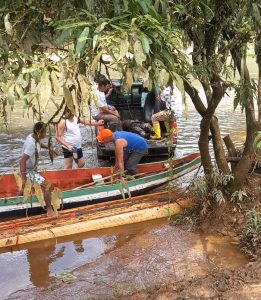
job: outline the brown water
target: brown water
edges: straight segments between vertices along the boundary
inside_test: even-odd
[[[89,295],[103,299],[104,295],[112,295],[117,290],[138,289],[155,285],[171,279],[180,280],[198,275],[204,275],[213,265],[219,268],[226,269],[238,267],[243,265],[248,261],[229,239],[203,235],[199,233],[192,233],[181,228],[168,226],[166,220],[158,220],[119,227],[74,237],[72,242],[64,239],[42,242],[20,250],[16,249],[13,253],[0,253],[0,288],[1,292],[0,299],[6,299],[11,294],[10,299],[54,299],[55,295],[60,299],[70,299],[71,295],[77,292],[77,299],[81,299],[80,295],[88,291]],[[72,285],[63,284],[59,275],[63,275],[65,271],[75,276]]]
[[[246,263],[246,259],[229,240],[187,232],[175,227],[166,226],[166,221],[155,221],[117,228],[74,237],[69,241],[63,240],[46,242],[9,253],[0,253],[0,299],[5,299],[12,293],[11,299],[26,299],[29,294],[31,299],[40,298],[46,299],[52,289],[52,281],[59,280],[57,276],[65,271],[72,272],[77,277],[76,284],[57,292],[56,298],[61,299],[60,295],[61,291],[64,298],[76,292],[81,293],[81,280],[92,295],[96,295],[98,287],[101,299],[108,293],[112,295],[118,291],[126,289],[128,281],[134,282],[134,287],[148,286],[174,276],[178,280],[194,274],[204,274],[210,265],[215,264],[222,268],[236,267]],[[9,172],[17,169],[18,161],[25,136],[31,132],[32,121],[28,118],[21,119],[21,112],[17,111],[11,116],[14,121],[7,132],[2,126],[0,133],[0,150],[1,154],[0,167],[0,172]],[[197,142],[199,134],[200,117],[195,111],[192,104],[188,101],[188,108],[186,112],[180,103],[176,103],[176,113],[178,120],[179,134],[176,155],[178,157],[198,150]],[[236,145],[242,145],[244,141],[245,121],[240,109],[233,110],[233,97],[226,96],[219,106],[216,114],[219,119],[222,135],[230,134]],[[96,156],[96,149],[91,140],[91,131],[89,127],[82,127],[84,155],[87,159],[87,167],[101,165]],[[48,169],[61,168],[63,164],[63,157],[57,157],[52,165],[43,155],[42,167]],[[163,235],[166,240],[159,242]],[[43,293],[37,288],[44,288]]]
[[[11,123],[7,131],[4,126],[0,124],[0,151],[1,155],[0,164],[0,173],[7,172],[12,172],[18,169],[18,160],[21,154],[21,149],[25,138],[32,130],[33,123],[32,116],[21,118],[22,114],[22,108],[15,110],[10,116]],[[198,147],[197,143],[199,135],[199,131],[200,117],[194,108],[189,98],[187,101],[187,111],[181,101],[175,104],[175,108],[179,130],[178,137],[178,142],[176,156],[179,157],[194,152],[198,151]],[[245,129],[245,120],[240,108],[234,111],[233,106],[233,91],[230,91],[220,104],[215,114],[219,119],[222,136],[230,134],[236,146],[242,145],[244,141]],[[81,130],[83,138],[83,150],[86,161],[86,167],[98,166],[107,162],[97,161],[96,148],[91,127],[87,126],[83,126]],[[40,164],[43,169],[55,169],[63,167],[63,159],[61,151],[59,156],[55,158],[53,165],[50,161],[46,151],[42,151]],[[53,138],[53,143],[58,151],[61,148]]]

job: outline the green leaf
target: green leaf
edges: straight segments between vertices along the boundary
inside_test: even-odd
[[[90,68],[91,75],[95,76],[93,75],[95,75],[95,71],[96,71],[98,67],[98,63],[100,62],[101,54],[102,56],[102,51],[100,51],[95,57],[92,62],[92,64]]]
[[[139,37],[142,44],[143,49],[145,54],[149,54],[150,50],[150,46],[151,40],[145,35],[143,34]]]
[[[37,91],[39,96],[39,103],[42,110],[45,111],[46,108],[52,94],[52,88],[50,78],[49,80],[50,75],[49,71],[46,69],[44,69],[41,76],[40,81],[40,82],[37,87]]]
[[[15,87],[16,92],[18,95],[20,99],[21,97],[21,100],[24,96],[24,93],[23,88],[19,85],[16,84]]]
[[[102,31],[108,23],[109,22],[104,22],[102,23],[96,28],[94,32],[93,45],[93,51],[96,47],[99,39],[99,36]]]
[[[257,143],[256,147],[260,149],[261,149],[261,141]]]
[[[13,109],[15,101],[16,97],[15,99],[14,84],[12,84],[8,89],[6,99],[7,97],[8,102],[11,107],[11,109]]]
[[[254,18],[258,24],[260,27],[261,25],[261,17],[258,6],[257,7],[256,3],[254,3],[252,4],[253,8],[253,14]]]
[[[70,36],[72,32],[72,31],[71,27],[70,29],[65,29],[63,30],[61,35],[58,37],[57,41],[57,45],[59,46],[63,44]]]
[[[142,66],[143,61],[147,60],[146,59],[146,55],[144,54],[142,45],[140,41],[141,40],[136,40],[133,47],[134,49],[134,54],[135,60],[137,64],[137,65]]]
[[[56,71],[52,71],[50,74],[51,81],[53,94],[58,94],[60,89],[59,76],[59,75]]]
[[[84,47],[88,38],[89,32],[89,27],[86,27],[82,32],[79,37],[77,41],[75,53],[77,57],[80,57],[82,53]]]
[[[4,24],[7,34],[11,36],[13,35],[13,29],[11,23],[9,21],[9,16],[10,18],[9,12],[4,18]]]
[[[64,97],[66,102],[66,106],[68,107],[73,114],[75,114],[75,110],[73,98],[71,93],[69,89],[65,86],[63,87]]]

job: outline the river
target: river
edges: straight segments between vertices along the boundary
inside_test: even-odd
[[[40,295],[44,298],[51,293],[53,279],[65,277],[72,271],[77,282],[85,275],[92,277],[87,285],[91,291],[90,295],[95,295],[95,288],[100,288],[101,299],[106,291],[112,295],[116,292],[114,278],[117,278],[117,283],[124,289],[126,280],[134,280],[138,286],[147,285],[149,281],[156,282],[157,277],[148,275],[150,268],[157,268],[158,276],[162,280],[167,272],[168,276],[174,275],[181,279],[187,274],[189,263],[192,267],[192,273],[204,272],[211,260],[225,267],[238,266],[246,263],[246,259],[233,244],[224,239],[203,236],[199,233],[184,232],[178,228],[168,226],[166,220],[162,220],[106,230],[74,237],[69,240],[64,240],[45,242],[21,249],[17,249],[13,252],[0,254],[0,299],[28,299],[27,296],[33,300],[39,291],[46,291]],[[11,114],[12,122],[8,129],[1,127],[0,138],[1,142],[0,147],[1,156],[0,169],[1,173],[16,171],[24,137],[31,132],[31,128],[33,123],[30,116],[21,119],[22,107]],[[198,142],[200,118],[188,98],[186,108],[181,102],[174,104],[178,123],[178,142],[176,152],[177,157],[198,151],[197,140]],[[245,119],[239,107],[234,112],[233,103],[233,91],[229,91],[220,104],[216,112],[220,125],[222,136],[230,134],[237,147],[244,143],[245,129]],[[92,140],[92,135],[90,127],[82,127],[84,157],[86,157],[86,167],[99,166],[101,162],[97,159],[95,144]],[[169,241],[169,248],[146,257],[144,262],[136,261],[141,253],[156,251],[155,241],[163,231],[175,236],[175,241]],[[53,164],[43,154],[42,167],[48,169],[63,168],[63,156],[56,157]],[[139,271],[145,273],[145,279],[134,277]],[[169,257],[175,253],[175,258],[170,264]],[[125,260],[121,256],[125,253],[131,259]],[[148,238],[151,245],[150,249],[147,244]],[[137,257],[130,251],[137,251]],[[117,255],[121,257],[117,263]],[[135,245],[139,247],[135,250]],[[145,267],[145,263],[150,264]]]

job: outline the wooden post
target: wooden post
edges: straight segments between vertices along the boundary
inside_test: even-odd
[[[237,152],[233,142],[230,137],[230,135],[226,135],[223,139],[229,154],[229,157],[232,158],[227,160],[231,163],[231,168],[232,172],[235,166],[236,166],[237,162],[240,158],[236,159],[234,158],[237,158]]]

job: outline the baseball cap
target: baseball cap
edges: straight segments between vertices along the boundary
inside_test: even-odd
[[[113,132],[111,130],[107,129],[103,129],[103,131],[102,129],[97,137],[96,137],[99,142],[103,141],[104,139],[113,137]]]

